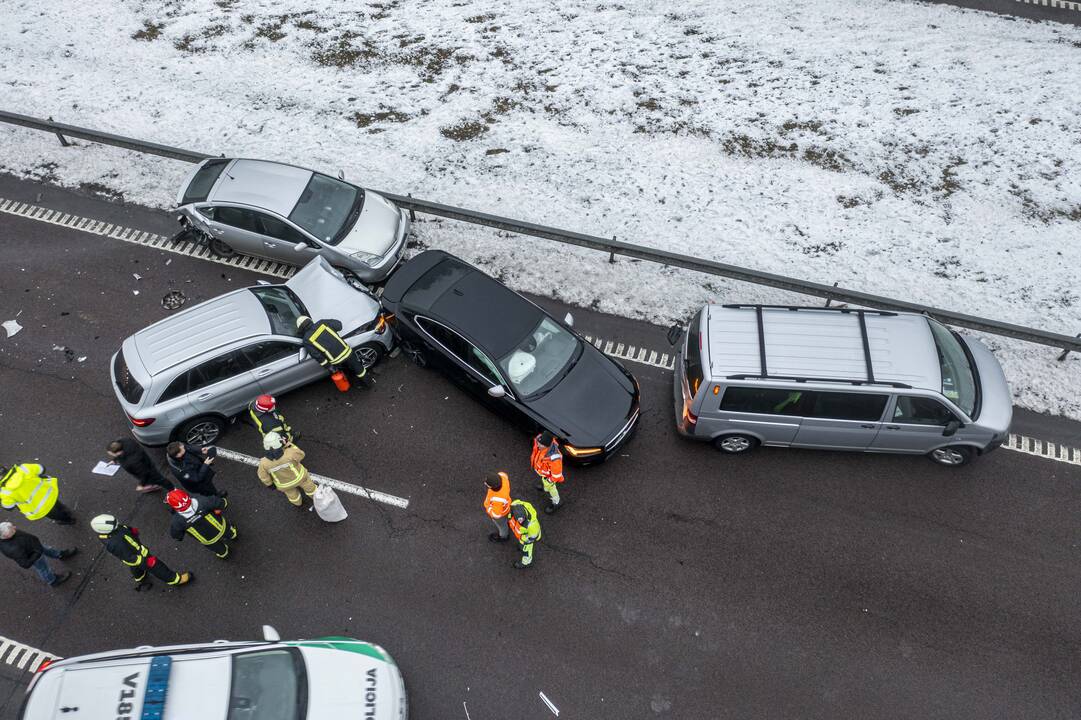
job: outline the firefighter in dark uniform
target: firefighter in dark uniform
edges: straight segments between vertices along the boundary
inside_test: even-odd
[[[136,584],[134,588],[137,591],[150,588],[148,573],[170,586],[185,585],[194,579],[193,573],[187,571],[179,573],[172,570],[162,561],[150,552],[138,537],[138,529],[123,525],[113,515],[103,514],[93,518],[90,524],[109,553],[121,560],[129,569]]]
[[[357,358],[354,350],[338,333],[343,327],[340,321],[331,319],[315,321],[306,316],[300,316],[297,320],[297,327],[301,338],[311,354],[325,367],[345,366],[359,381],[366,381],[367,370],[363,362]]]
[[[219,496],[210,496],[190,495],[185,491],[177,489],[168,493],[167,502],[173,512],[169,531],[171,536],[178,541],[183,540],[185,534],[190,535],[221,559],[228,557],[230,548],[226,541],[237,539],[237,529],[228,522],[222,512],[227,505],[227,500]]]
[[[272,395],[265,394],[260,396],[249,405],[249,416],[254,426],[260,433],[261,437],[265,437],[268,433],[275,432],[280,435],[288,446],[300,435],[294,436],[291,428],[287,423],[283,415],[277,409],[276,399]]]

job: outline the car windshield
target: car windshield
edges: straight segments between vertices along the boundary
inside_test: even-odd
[[[363,194],[360,189],[336,179],[318,173],[314,173],[289,216],[290,220],[324,243],[334,245],[338,244],[355,222],[360,212],[363,202]]]
[[[947,328],[936,321],[928,319],[928,322],[934,338],[941,369],[943,395],[952,401],[971,418],[977,405],[977,388],[973,371],[968,356],[959,339]]]
[[[516,348],[500,360],[501,369],[519,395],[525,397],[535,394],[563,372],[575,355],[579,342],[576,337],[549,318],[545,317],[539,323],[531,334]]]
[[[233,658],[231,684],[227,720],[300,720],[304,714],[302,707],[306,702],[305,693],[306,681],[302,676],[303,668],[298,657],[290,650],[277,649],[236,655]]]
[[[249,289],[258,299],[266,312],[271,326],[271,332],[276,335],[297,336],[296,321],[300,316],[308,314],[299,298],[289,288],[282,286],[262,286]]]

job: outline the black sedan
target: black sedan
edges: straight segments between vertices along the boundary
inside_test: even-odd
[[[561,323],[533,303],[471,265],[445,252],[433,250],[421,253],[401,266],[386,284],[381,299],[405,353],[419,365],[436,367],[487,405],[533,433],[545,428],[561,439],[567,460],[583,463],[603,460],[617,450],[633,432],[639,416],[639,384],[624,367],[579,337],[570,327],[570,315]]]

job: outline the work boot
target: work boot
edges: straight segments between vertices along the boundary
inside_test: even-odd
[[[65,571],[55,577],[54,581],[49,584],[52,586],[57,586],[63,583],[68,580],[71,576],[71,571]]]
[[[555,513],[559,510],[562,505],[562,503],[557,504],[549,502],[543,509],[544,513],[550,515]]]
[[[515,561],[513,566],[517,569],[528,569],[532,567],[534,563],[524,564],[519,561]]]
[[[188,571],[180,573],[180,580],[175,584],[178,586],[187,584],[194,580],[194,574]]]
[[[162,490],[162,486],[154,484],[149,484],[145,485],[137,485],[135,489],[137,492],[144,493],[148,493],[160,491]]]
[[[501,536],[497,532],[493,532],[488,535],[489,542],[498,543],[507,542],[509,539],[509,535],[505,537]]]
[[[547,494],[547,490],[544,487],[543,482],[538,481],[538,482],[534,484],[534,489],[539,492]]]
[[[72,548],[61,550],[57,559],[66,559],[75,555],[78,553],[78,548],[72,546]]]

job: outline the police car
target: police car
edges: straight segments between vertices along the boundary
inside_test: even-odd
[[[344,637],[327,637],[311,640],[281,641],[274,629],[264,625],[265,641],[245,642],[216,641],[212,643],[128,649],[57,660],[43,666],[30,683],[20,716],[20,720],[181,720],[327,720],[343,718],[362,720],[406,720],[407,702],[403,679],[393,659],[380,646]]]

